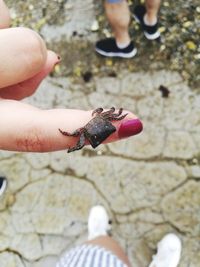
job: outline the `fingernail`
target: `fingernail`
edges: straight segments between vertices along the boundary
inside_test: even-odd
[[[129,120],[122,122],[118,131],[118,134],[119,138],[124,138],[129,137],[135,135],[139,133],[143,130],[143,126],[141,121],[138,119],[131,119],[133,120]]]

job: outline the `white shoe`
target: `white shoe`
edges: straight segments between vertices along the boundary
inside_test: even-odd
[[[181,250],[181,242],[179,238],[174,234],[170,233],[172,234],[168,234],[158,243],[157,248],[157,254],[153,256],[153,259],[149,266],[150,267],[177,267],[180,260]]]
[[[104,207],[99,205],[98,206],[94,206],[90,211],[89,217],[88,220],[88,240],[94,239],[95,238],[99,236],[103,236],[108,235],[107,233],[110,229],[109,218],[107,213]]]

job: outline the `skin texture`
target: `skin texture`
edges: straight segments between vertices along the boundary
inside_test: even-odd
[[[1,116],[0,139],[0,149],[14,151],[47,152],[67,149],[75,145],[78,141],[78,137],[67,137],[62,135],[58,129],[61,128],[68,132],[72,132],[86,125],[92,118],[92,111],[75,110],[67,109],[58,109],[42,110],[19,101],[33,94],[36,90],[44,78],[53,70],[54,66],[60,62],[60,58],[54,52],[47,50],[45,43],[37,33],[29,29],[20,27],[16,28],[9,28],[10,20],[8,9],[2,0],[0,0],[0,56],[1,60],[0,69],[0,114],[4,114]],[[129,111],[127,116],[123,121],[113,123],[117,129],[117,131],[104,141],[107,143],[119,140],[118,130],[120,126],[125,120],[131,120],[137,117]]]

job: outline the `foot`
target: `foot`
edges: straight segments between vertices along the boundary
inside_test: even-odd
[[[134,46],[134,42],[133,44],[132,40],[128,46],[124,48],[120,48],[118,47],[114,38],[106,38],[108,39],[104,39],[97,42],[95,48],[96,52],[104,56],[111,57],[130,58],[134,57],[136,55],[137,51],[137,50]]]
[[[158,30],[158,22],[157,22],[153,25],[149,25],[145,24],[144,17],[146,13],[146,9],[145,6],[141,5],[137,5],[133,11],[133,16],[138,23],[140,23],[142,28],[144,32],[145,37],[149,40],[155,40],[159,38],[160,36],[160,32]]]
[[[3,195],[4,191],[5,192],[7,185],[7,179],[5,177],[1,176],[0,177],[0,196]]]
[[[174,234],[168,234],[158,243],[157,248],[157,254],[153,256],[153,259],[149,266],[150,267],[177,267],[180,259],[181,251],[181,242],[179,238]]]
[[[97,206],[94,206],[90,211],[89,217],[88,220],[88,240],[94,239],[95,238],[99,236],[103,236],[107,235],[109,230],[110,230],[109,218],[107,213],[103,206],[99,206],[101,205]]]

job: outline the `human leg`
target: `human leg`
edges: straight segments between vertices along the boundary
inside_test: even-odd
[[[109,38],[102,40],[98,41],[96,45],[96,51],[104,56],[129,58],[133,57],[136,53],[137,51],[132,41],[131,40],[129,33],[130,13],[127,1],[125,0],[108,0],[106,1],[105,2],[105,10],[107,18],[112,28],[114,36],[114,38]]]
[[[121,0],[116,1],[106,1],[105,3],[105,7],[106,15],[111,26],[117,43],[119,44],[123,44],[127,45],[129,44],[131,40],[129,34],[129,33],[130,13],[127,2],[126,0]]]
[[[161,0],[146,0],[145,4],[146,6],[146,13],[144,19],[147,23],[147,24],[152,25],[154,25],[157,21],[158,12],[160,7]]]
[[[160,6],[160,0],[146,0],[145,5],[139,5],[135,7],[133,11],[133,15],[136,20],[136,21],[140,23],[142,28],[144,32],[145,37],[149,40],[154,40],[159,38],[160,37],[160,33],[158,30],[158,13]]]

